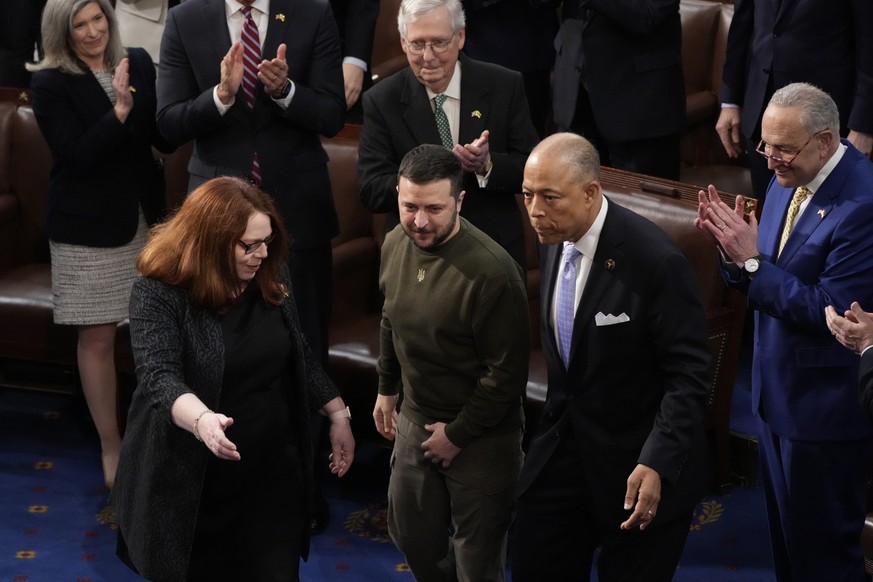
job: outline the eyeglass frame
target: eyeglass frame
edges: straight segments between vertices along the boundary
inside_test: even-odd
[[[829,130],[827,129],[823,129],[812,134],[800,149],[788,160],[786,160],[780,157],[768,154],[765,152],[764,148],[769,147],[773,148],[774,146],[765,142],[762,138],[755,150],[758,153],[768,160],[773,160],[776,164],[788,167],[793,163],[817,135]],[[777,147],[777,149],[782,149]]]
[[[252,243],[245,243],[244,241],[240,240],[237,241],[239,245],[243,248],[244,254],[248,255],[253,253],[260,248],[261,245],[268,245],[277,237],[275,232],[269,235],[266,239],[259,240]]]
[[[403,38],[403,43],[413,55],[420,56],[425,54],[429,46],[434,54],[443,54],[447,52],[456,34],[454,31],[449,39],[441,39],[429,42],[419,41],[408,41]],[[422,45],[420,50],[415,47],[415,43]]]

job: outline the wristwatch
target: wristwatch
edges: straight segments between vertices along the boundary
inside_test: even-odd
[[[287,77],[285,83],[282,88],[278,94],[271,96],[277,100],[283,100],[287,97],[291,90],[291,81]]]
[[[743,262],[743,269],[750,278],[754,277],[754,276],[758,271],[763,260],[761,256],[757,255],[750,258]]]

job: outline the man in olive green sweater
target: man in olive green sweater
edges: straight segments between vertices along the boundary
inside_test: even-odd
[[[418,581],[453,579],[481,582],[504,580],[506,536],[514,505],[513,491],[522,462],[521,442],[523,421],[522,398],[527,381],[530,335],[524,273],[503,248],[458,214],[463,200],[461,164],[449,150],[437,145],[422,145],[407,153],[398,171],[399,225],[387,235],[382,251],[380,286],[385,298],[381,328],[380,382],[374,417],[379,434],[395,442],[389,491],[388,530]],[[404,397],[399,414],[395,411],[401,389]]]

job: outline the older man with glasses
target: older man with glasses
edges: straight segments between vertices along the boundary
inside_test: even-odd
[[[362,202],[372,212],[388,213],[387,231],[398,225],[397,198],[397,171],[402,158],[410,149],[425,143],[442,145],[454,152],[461,161],[464,172],[464,189],[467,193],[461,214],[508,251],[520,265],[525,266],[525,251],[521,217],[515,196],[521,191],[524,162],[539,138],[531,122],[522,75],[499,66],[476,61],[459,54],[465,43],[465,16],[460,0],[405,0],[399,5],[398,24],[402,46],[410,66],[381,82],[363,95],[364,120],[359,149],[359,167]]]
[[[825,309],[830,304],[843,314],[855,300],[870,305],[873,297],[873,164],[848,141],[839,139],[840,118],[836,105],[829,95],[809,84],[795,83],[776,91],[762,117],[762,140],[757,149],[774,173],[759,224],[753,215],[744,219],[744,197],[738,197],[734,209],[721,202],[714,187],[701,193],[697,228],[720,248],[726,282],[747,295],[749,306],[755,310],[755,335],[752,374],[752,406],[757,419],[758,443],[777,581],[864,580],[864,566],[859,541],[866,511],[867,479],[873,431],[857,398],[858,357],[834,340],[826,322]]]

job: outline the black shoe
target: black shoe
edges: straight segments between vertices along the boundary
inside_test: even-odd
[[[311,535],[318,535],[324,532],[328,525],[330,520],[330,510],[329,503],[322,496],[313,501],[311,525]]]

